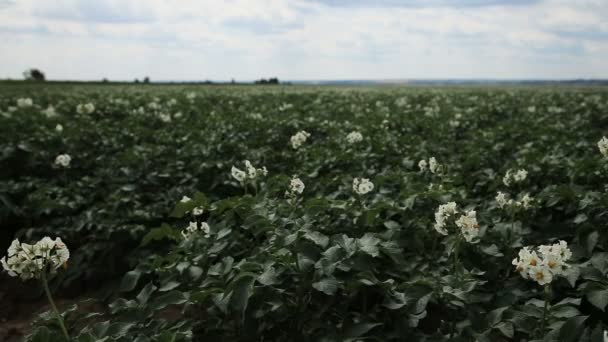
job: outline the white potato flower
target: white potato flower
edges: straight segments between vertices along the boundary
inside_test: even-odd
[[[181,200],[179,201],[182,203],[186,203],[191,201],[191,198],[187,196],[183,196]]]
[[[267,168],[265,166],[261,168],[256,168],[252,165],[250,161],[245,160],[245,171],[239,169],[232,165],[231,173],[233,177],[238,181],[242,183],[248,180],[253,180],[257,179],[260,175],[263,176],[267,176],[268,172]]]
[[[58,155],[55,160],[55,165],[66,168],[70,166],[71,160],[71,159],[70,155],[66,154],[60,154],[62,155]]]
[[[374,185],[369,179],[365,178],[354,178],[353,183],[353,188],[354,192],[360,195],[363,195],[368,193],[374,189]]]
[[[42,109],[42,114],[43,114],[48,118],[52,118],[57,116],[57,114],[53,106],[50,106],[43,110]]]
[[[90,114],[94,112],[95,110],[95,106],[91,103],[87,103],[85,104],[78,104],[76,109],[78,114]]]
[[[300,179],[295,176],[291,179],[290,184],[290,190],[292,194],[302,194],[305,188],[305,186],[302,180]]]
[[[197,222],[190,222],[188,226],[181,232],[182,236],[186,239],[190,238],[193,235],[198,232],[202,232],[203,233],[205,238],[209,238],[210,236],[210,226],[205,222],[200,223],[200,227]]]
[[[513,259],[512,263],[523,278],[535,281],[540,285],[545,285],[551,283],[553,279],[557,276],[563,275],[565,271],[569,266],[566,262],[571,258],[572,254],[566,242],[562,240],[559,243],[551,245],[542,245],[537,247],[537,251],[532,251],[526,246],[519,251],[518,258]]]
[[[528,209],[532,207],[533,198],[527,193],[522,197],[522,198],[521,202],[520,202],[524,209]]]
[[[605,136],[600,140],[598,141],[597,145],[601,154],[604,156],[602,157],[608,158],[608,140]]]
[[[346,139],[349,144],[354,144],[362,141],[363,139],[363,137],[361,133],[356,131],[352,131],[354,132],[350,132],[347,136]]]
[[[421,172],[427,171],[426,170],[428,166],[428,165],[427,161],[423,159],[419,161],[418,166]]]
[[[290,138],[290,142],[293,149],[297,149],[306,142],[309,137],[310,137],[310,133],[309,133],[305,131],[299,131],[294,135]]]
[[[159,113],[158,116],[162,122],[163,121],[164,123],[168,123],[172,121],[172,118],[170,114],[166,113]]]
[[[500,208],[504,208],[508,203],[505,193],[499,191],[496,196],[495,199],[497,203]]]
[[[429,170],[434,174],[441,170],[440,169],[441,166],[437,161],[435,157],[431,157],[429,160]]]
[[[55,128],[56,131],[60,133],[63,131],[63,126],[61,124],[57,124]]]
[[[528,173],[525,169],[521,169],[516,171],[509,169],[506,173],[502,180],[504,185],[506,186],[510,186],[514,183],[518,183],[524,181],[527,177]]]
[[[231,173],[234,179],[235,178],[238,182],[242,182],[241,183],[245,181],[247,177],[247,174],[243,171],[239,169],[234,166],[232,166]]]
[[[19,277],[24,280],[35,278],[40,278],[41,274],[48,271],[54,273],[59,267],[67,265],[70,254],[67,247],[59,237],[54,240],[48,237],[45,237],[33,245],[20,243],[18,239],[13,240],[8,250],[8,255],[0,259],[1,264],[11,277]]]
[[[204,213],[204,209],[201,207],[195,207],[192,212],[194,216],[199,216],[203,214]]]
[[[448,219],[458,213],[457,206],[456,202],[448,202],[448,203],[440,205],[435,213],[435,223],[434,227],[437,232],[443,235],[448,235],[448,232],[446,228],[447,222]]]
[[[21,108],[31,107],[33,104],[33,100],[30,98],[19,98],[21,99],[17,99],[17,106]]]
[[[457,226],[461,229],[461,232],[467,242],[471,243],[479,234],[479,225],[476,216],[476,211],[470,210],[463,215],[455,222]]]

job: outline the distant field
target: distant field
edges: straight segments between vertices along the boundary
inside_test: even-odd
[[[608,302],[608,194],[608,141],[604,157],[597,143],[608,131],[608,88],[555,86],[430,87],[282,85],[278,86],[222,85],[47,84],[0,82],[0,257],[15,238],[32,243],[45,236],[60,237],[70,249],[69,264],[51,281],[74,341],[520,341],[600,341],[608,319],[604,312]],[[18,330],[34,341],[62,341],[52,316],[33,317],[24,304],[41,301],[35,280],[23,283],[3,273],[0,277],[0,327],[18,318],[29,323]],[[521,247],[558,244],[561,239],[569,248],[533,257],[521,254]],[[67,167],[56,159],[65,153],[71,158]],[[297,178],[305,185],[302,193],[292,180]],[[440,206],[455,201],[456,211]],[[0,341],[12,334],[0,329]],[[95,304],[81,302],[92,295]],[[93,309],[100,315],[86,317]]]

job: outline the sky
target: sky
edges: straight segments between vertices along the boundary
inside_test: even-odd
[[[23,71],[31,67],[39,68],[51,79],[90,80],[131,80],[148,76],[153,80],[252,80],[264,77],[277,77],[282,80],[381,79],[549,79],[608,78],[608,0],[287,0],[0,0],[0,78],[21,78]]]

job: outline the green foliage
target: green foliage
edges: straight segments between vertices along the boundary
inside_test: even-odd
[[[354,341],[359,340],[412,341],[596,341],[607,323],[604,311],[608,303],[608,235],[606,231],[608,166],[595,145],[607,128],[608,93],[602,89],[443,89],[271,87],[90,87],[79,89],[28,86],[0,94],[0,161],[0,228],[20,237],[61,236],[73,252],[65,282],[123,276],[118,289],[104,310],[89,318],[76,306],[63,313],[75,341],[214,341],[285,340]],[[510,263],[521,247],[553,243],[565,239],[574,253],[567,273],[553,281],[546,304],[542,287],[521,277]],[[476,209],[479,226],[478,243],[467,243],[456,234],[443,236],[433,229],[435,209],[450,200],[458,203],[460,210]],[[244,188],[229,175],[232,165],[242,167],[244,159],[270,172]],[[501,209],[494,198],[499,190],[514,198],[527,192],[536,199],[529,210]],[[36,322],[30,341],[56,341],[59,336],[51,318],[43,315]],[[527,180],[508,187],[501,181],[508,168],[529,170]],[[369,194],[355,195],[351,186],[354,177],[369,178],[376,186]],[[303,180],[306,189],[292,201],[284,195],[294,174]],[[420,172],[417,162],[434,156],[443,167],[441,173]],[[210,233],[180,234],[190,222],[208,222]],[[304,129],[312,136],[297,150],[289,146],[290,136]],[[73,156],[69,169],[53,167],[54,158],[63,152]],[[35,106],[8,111],[18,97],[33,97]],[[77,104],[94,102],[96,110],[90,114],[77,114]],[[349,145],[345,136],[354,130],[362,133],[363,141]],[[40,111],[52,104],[59,115],[50,118]],[[202,215],[193,216],[195,208],[202,209]]]

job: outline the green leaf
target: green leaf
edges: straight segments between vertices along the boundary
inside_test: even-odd
[[[568,319],[566,322],[560,329],[559,340],[561,342],[572,342],[579,341],[584,321],[590,316],[578,316]]]
[[[247,308],[250,296],[252,295],[253,286],[255,278],[249,276],[245,276],[237,279],[232,285],[233,289],[230,304],[231,308],[237,311],[241,314],[241,318],[244,319],[244,314]]]
[[[166,292],[174,289],[181,285],[181,283],[173,280],[169,281],[168,281],[161,286],[158,290],[160,292]]]
[[[156,298],[149,306],[154,310],[158,310],[170,305],[177,305],[181,304],[186,303],[188,299],[185,294],[176,290],[167,293]]]
[[[374,328],[383,324],[381,323],[358,323],[347,327],[344,334],[346,338],[355,338],[360,337],[367,333]]]
[[[329,238],[323,234],[316,231],[307,231],[304,235],[305,238],[312,241],[313,242],[317,245],[323,248],[327,246],[329,242]]]
[[[599,309],[603,311],[608,304],[608,290],[605,286],[601,286],[598,284],[593,284],[587,288],[585,292],[586,297],[590,303]]]
[[[125,292],[127,292],[133,290],[136,286],[138,281],[141,276],[141,272],[138,268],[128,272],[123,276],[120,287],[120,291]]]
[[[364,252],[368,254],[373,257],[379,256],[379,251],[378,244],[382,241],[377,238],[371,233],[366,233],[364,236],[357,240],[358,247]]]
[[[494,326],[499,323],[502,319],[503,313],[510,307],[502,307],[497,309],[496,309],[488,313],[487,317],[488,325],[490,326]]]
[[[136,297],[136,298],[141,305],[146,304],[150,296],[150,295],[158,288],[151,283],[153,282],[150,282],[144,287]]]
[[[257,279],[262,285],[269,286],[278,283],[277,274],[275,270],[274,267],[270,266],[265,269],[265,270]]]
[[[512,323],[508,322],[501,322],[494,327],[499,330],[503,335],[509,338],[513,338],[514,332],[514,327]]]
[[[587,252],[587,253],[591,253],[597,245],[599,237],[599,233],[598,231],[594,231],[587,235],[587,236],[585,240],[585,245]]]
[[[312,284],[313,288],[330,296],[335,294],[338,289],[339,285],[339,282],[334,278],[324,278],[319,281]]]
[[[107,331],[107,335],[108,335],[115,338],[124,336],[128,333],[130,329],[136,325],[136,323],[118,322],[110,324],[110,325]]]
[[[387,229],[392,230],[397,230],[402,226],[397,222],[392,220],[388,220],[384,222],[384,225]]]
[[[576,224],[580,224],[588,220],[587,214],[581,213],[574,218],[573,222]]]
[[[179,231],[175,230],[168,225],[164,224],[159,227],[151,229],[143,238],[140,246],[145,246],[153,241],[157,241],[165,239],[176,241],[179,241],[180,235]]]

